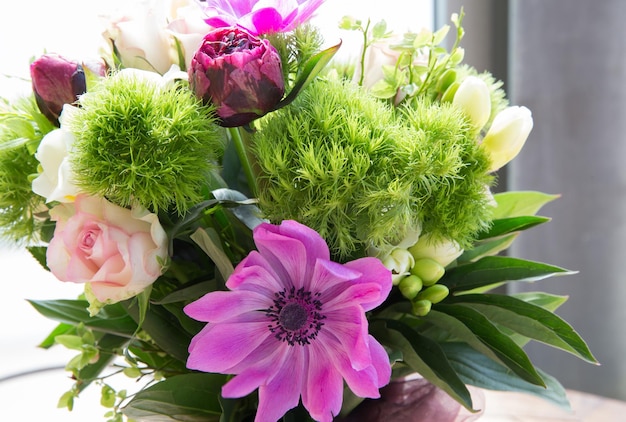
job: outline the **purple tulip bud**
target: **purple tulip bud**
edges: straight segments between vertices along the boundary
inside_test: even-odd
[[[251,35],[240,28],[218,28],[205,36],[201,46],[193,57],[189,71],[190,86],[197,96],[206,104],[211,103],[217,107],[217,114],[221,121],[221,125],[227,127],[242,126],[274,109],[284,94],[284,84],[281,61],[276,49],[266,40]]]
[[[64,104],[73,104],[78,98],[78,96],[86,92],[86,82],[85,73],[82,66],[77,62],[68,60],[56,54],[45,54],[31,64],[30,71],[33,89],[38,107],[43,114],[55,125],[59,126],[58,118],[61,113]]]

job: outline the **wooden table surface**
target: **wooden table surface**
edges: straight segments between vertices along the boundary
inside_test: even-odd
[[[626,421],[626,402],[602,397],[595,395],[572,390],[567,390],[572,409],[571,413],[538,397],[526,394],[506,392],[484,391],[485,397],[485,410],[483,416],[477,422],[555,422],[559,421],[568,422],[615,422]]]

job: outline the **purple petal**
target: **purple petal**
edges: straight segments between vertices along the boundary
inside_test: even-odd
[[[368,333],[367,328],[367,322],[364,312],[360,306],[346,306],[348,307],[338,308],[332,311],[327,311],[323,313],[327,318],[324,326],[320,333],[320,340],[328,347],[336,348],[335,354],[343,353],[349,356],[352,367],[357,370],[363,369],[371,365],[371,359],[367,337]]]
[[[184,312],[191,317],[199,321],[215,323],[225,321],[246,313],[267,309],[272,305],[272,300],[266,296],[250,291],[218,291],[209,293],[184,307]]]
[[[245,27],[254,27],[256,30],[256,34],[265,34],[279,32],[283,29],[283,18],[277,10],[273,8],[263,8],[252,13],[250,17],[251,25],[248,25],[244,22],[240,23]]]
[[[392,286],[391,272],[376,258],[367,257],[345,263],[345,266],[361,272],[362,276],[360,280],[361,283],[379,283],[381,290],[379,297],[368,302],[361,303],[365,311],[368,311],[377,307],[382,304],[389,294],[391,290]]]
[[[331,422],[341,409],[343,394],[343,381],[341,375],[335,366],[335,360],[336,356],[329,355],[321,343],[316,341],[309,345],[310,357],[307,376],[303,390],[302,397],[303,404],[313,419],[323,422]]]
[[[337,288],[328,289],[322,293],[321,300],[326,311],[332,310],[350,305],[358,305],[362,307],[363,302],[368,304],[378,300],[381,295],[381,287],[379,283],[372,282],[366,283],[360,283],[356,282],[352,284],[346,283],[337,286]]]
[[[195,336],[189,348],[190,354],[186,364],[188,368],[206,372],[229,373],[231,368],[242,361],[270,335],[266,321],[261,322],[239,323],[230,324],[226,323],[210,325],[210,330],[205,329]]]
[[[391,375],[391,367],[388,354],[384,348],[373,336],[369,335],[368,337],[369,341],[369,346],[373,367],[375,368],[378,380],[378,388],[383,387],[389,383]]]
[[[344,282],[357,279],[361,276],[361,273],[336,262],[318,259],[315,263],[313,273],[311,277],[309,289],[313,292],[323,292],[329,289],[342,287]]]
[[[232,290],[238,289],[256,291],[271,296],[276,292],[282,291],[285,287],[281,280],[267,260],[256,251],[252,251],[246,258],[239,263],[229,278],[226,283],[226,287]]]
[[[259,402],[255,422],[268,421],[277,421],[290,409],[294,408],[298,405],[305,375],[306,368],[308,364],[305,352],[305,348],[299,346],[292,347],[287,360],[281,367],[273,379],[267,384],[259,386]]]

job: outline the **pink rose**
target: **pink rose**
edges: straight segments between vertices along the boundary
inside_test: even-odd
[[[103,303],[114,303],[137,295],[156,280],[162,272],[162,265],[167,257],[167,237],[155,214],[139,209],[125,209],[103,199],[80,194],[73,203],[61,204],[50,210],[51,219],[56,222],[56,229],[47,251],[47,263],[51,271],[59,280],[77,283],[87,283],[96,299]]]

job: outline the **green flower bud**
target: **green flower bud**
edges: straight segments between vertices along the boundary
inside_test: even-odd
[[[398,287],[403,296],[410,300],[416,297],[421,290],[423,286],[423,282],[418,276],[414,275],[410,275],[403,278],[399,283]]]
[[[418,316],[423,316],[427,315],[430,311],[432,306],[432,302],[429,302],[431,301],[424,299],[423,299],[412,302],[412,313]]]
[[[449,295],[449,290],[447,286],[439,284],[435,284],[421,291],[416,297],[417,300],[427,300],[433,303],[439,303]]]
[[[455,82],[457,75],[456,69],[447,69],[439,79],[438,79],[436,87],[437,92],[443,93]]]
[[[421,258],[423,259],[416,260],[414,265],[411,270],[410,273],[420,278],[425,286],[430,286],[434,284],[444,275],[445,271],[444,267],[436,261],[432,259],[428,258]]]

